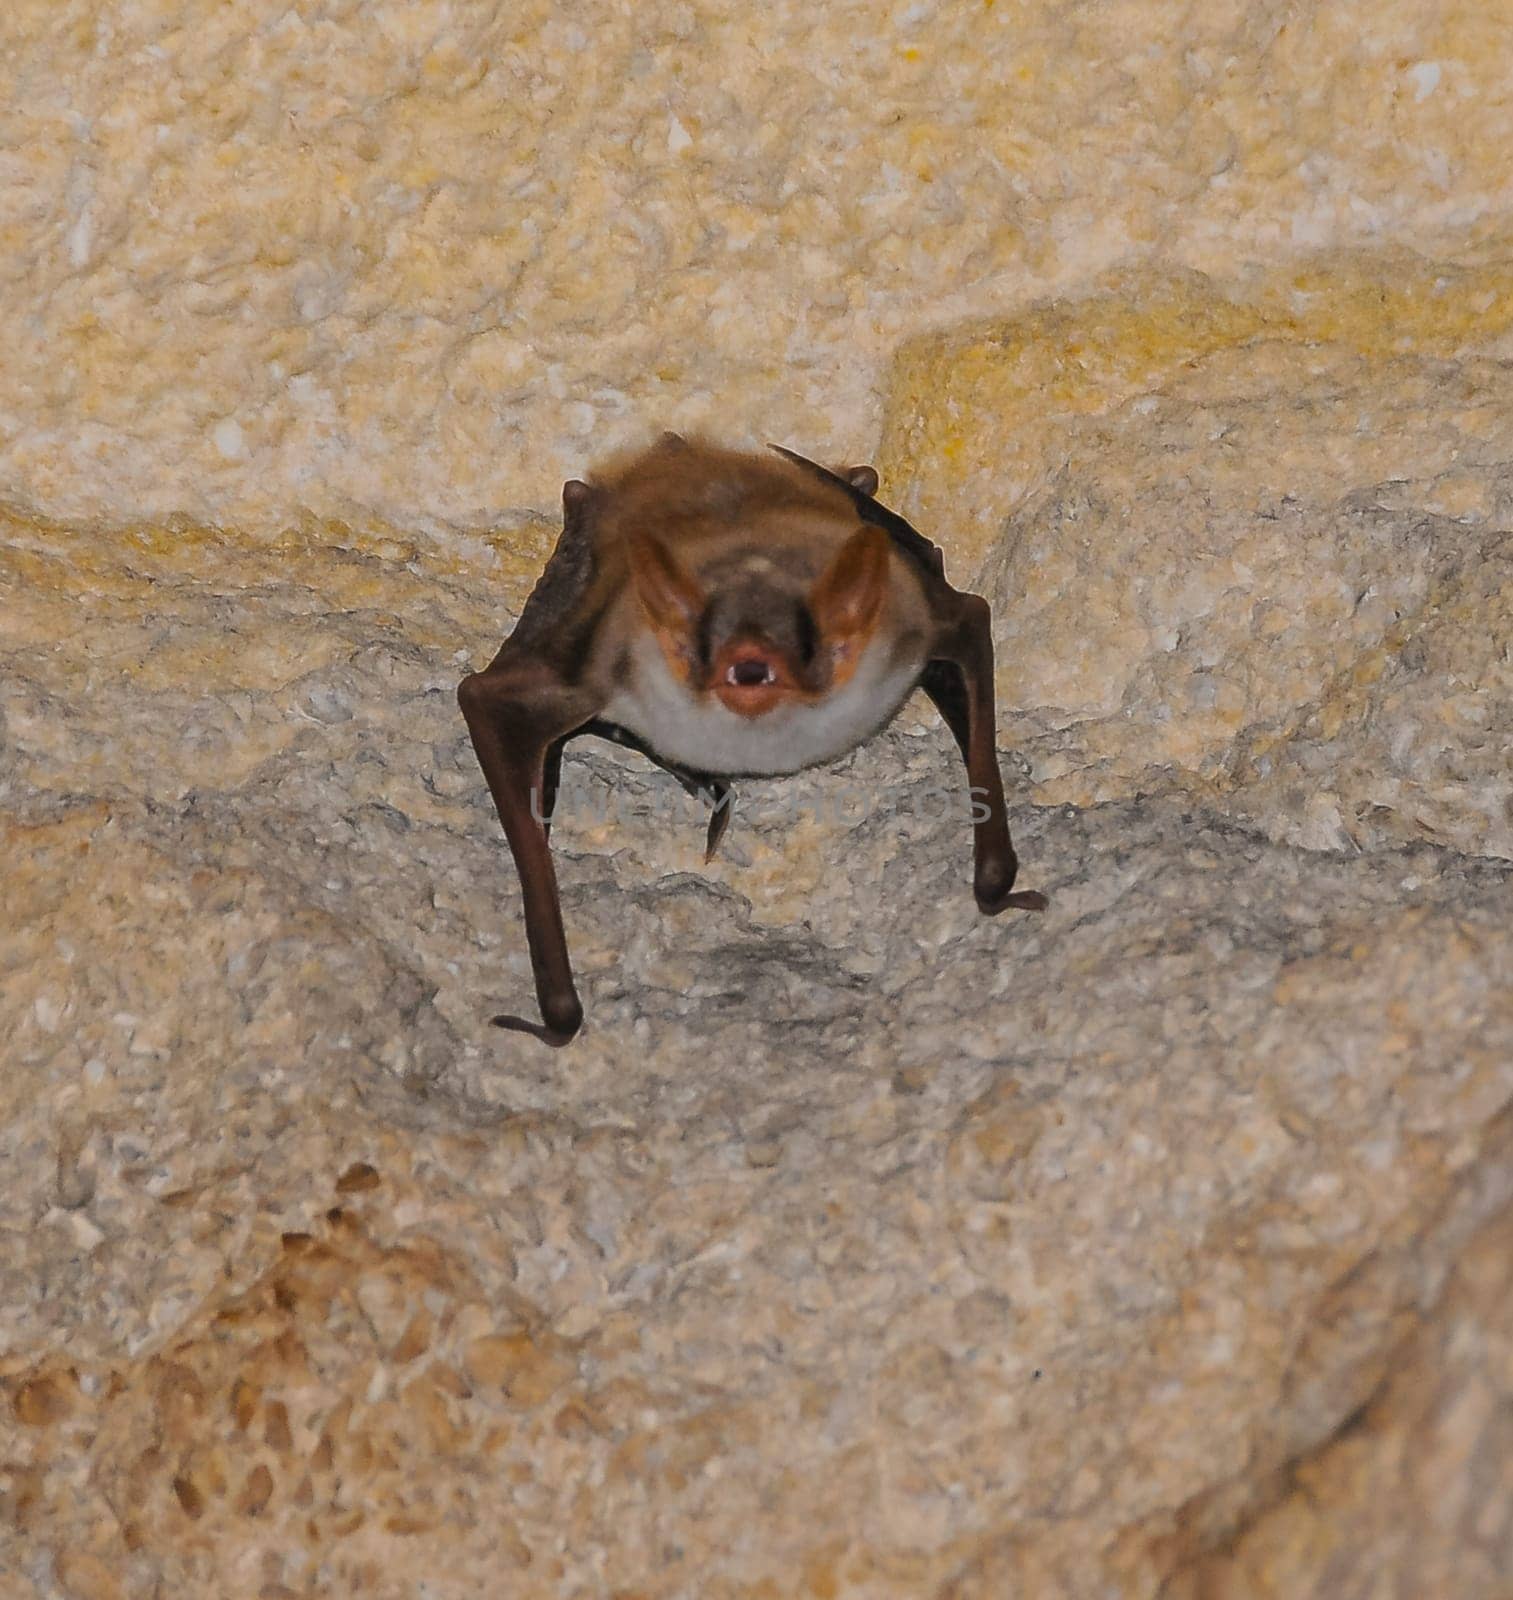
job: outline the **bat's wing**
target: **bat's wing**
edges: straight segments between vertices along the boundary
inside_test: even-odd
[[[970,742],[970,705],[968,691],[961,668],[952,660],[932,659],[926,663],[919,680],[919,687],[932,702],[955,739],[964,757],[968,754]]]
[[[516,625],[499,652],[492,669],[510,663],[531,660],[568,684],[601,622],[608,595],[596,595],[597,561],[594,519],[597,493],[581,483],[570,483],[564,487],[564,528],[542,573],[528,597]],[[548,830],[559,787],[563,752],[570,739],[589,734],[634,750],[673,776],[688,793],[706,795],[713,806],[707,837],[706,857],[712,857],[731,817],[731,789],[721,778],[672,763],[630,731],[597,715],[554,739],[543,755],[542,816]]]
[[[501,658],[530,658],[549,664],[566,679],[570,679],[600,623],[604,607],[595,594],[597,570],[595,527],[598,494],[583,483],[571,482],[564,486],[564,527],[546,565],[528,597],[517,622],[500,651]]]

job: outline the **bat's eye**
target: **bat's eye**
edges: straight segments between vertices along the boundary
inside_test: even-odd
[[[726,683],[741,687],[750,687],[774,683],[775,675],[769,662],[759,658],[745,658],[732,663],[728,668],[726,674]]]

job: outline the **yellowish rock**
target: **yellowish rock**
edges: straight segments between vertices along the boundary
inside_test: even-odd
[[[92,1600],[333,1594],[997,1600],[1394,1593],[1502,1600],[1509,1557],[1507,1282],[1513,1047],[1508,774],[1512,121],[1503,20],[1486,4],[957,5],[563,7],[543,0],[337,0],[322,4],[12,0],[0,21],[0,1169],[0,1582]],[[746,787],[720,863],[701,864],[702,823],[639,758],[589,747],[571,755],[553,842],[591,1026],[562,1054],[487,1024],[530,998],[516,882],[453,699],[457,678],[492,653],[552,545],[560,481],[612,446],[670,424],[882,464],[890,494],[996,602],[1002,733],[1025,883],[1051,893],[1043,918],[977,916],[959,758],[940,727],[913,718],[833,771]]]
[[[1031,765],[1037,799],[1083,803],[1170,788],[1204,797],[1307,847],[1332,848],[1425,837],[1513,859],[1513,673],[1503,645],[1513,625],[1503,523],[1513,502],[1513,401],[1495,350],[1508,333],[1513,286],[1488,272],[1444,272],[1393,257],[1310,274],[1306,291],[1282,276],[1232,300],[1201,279],[1132,282],[1004,324],[923,340],[901,360],[895,397],[900,419],[883,460],[922,525],[940,528],[958,569],[978,579],[997,606],[1001,726]]]
[[[104,15],[86,0],[13,0],[0,27],[0,144],[8,153],[0,251],[10,266],[0,308],[0,480],[35,511],[118,522],[183,512],[198,522],[277,529],[292,509],[439,532],[489,527],[502,507],[546,507],[587,456],[661,425],[697,426],[847,457],[875,440],[889,358],[901,337],[1084,286],[1108,266],[1152,262],[1209,270],[1383,239],[1443,256],[1445,240],[1496,232],[1513,175],[1503,19],[1481,0],[1339,4],[1099,5],[921,4],[883,15],[857,0],[816,9],[786,0],[740,16],[704,3],[570,11],[539,0],[349,0],[329,10],[163,0]]]

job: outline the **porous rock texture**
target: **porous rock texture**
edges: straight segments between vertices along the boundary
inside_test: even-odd
[[[1513,266],[1508,42],[1493,7],[1468,5],[776,7],[151,3],[12,3],[1,22],[0,212],[0,860],[0,1597],[576,1596],[1304,1599],[1513,1594],[1513,578]],[[509,625],[552,543],[557,478],[668,422],[860,460],[995,604],[1002,746],[1026,883],[1051,895],[1043,917],[976,915],[959,758],[919,708],[835,770],[743,788],[722,858],[705,867],[699,809],[635,756],[585,744],[571,759],[554,843],[590,1027],[561,1053],[486,1021],[530,1002],[516,882],[452,696]]]

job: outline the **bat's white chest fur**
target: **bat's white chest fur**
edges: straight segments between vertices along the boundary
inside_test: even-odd
[[[783,704],[758,717],[745,717],[727,708],[711,695],[695,695],[675,675],[653,638],[643,634],[634,645],[632,671],[602,715],[632,732],[664,758],[695,771],[726,775],[783,775],[839,757],[882,728],[916,684],[925,659],[893,661],[881,640],[873,640],[848,682],[816,702]]]

